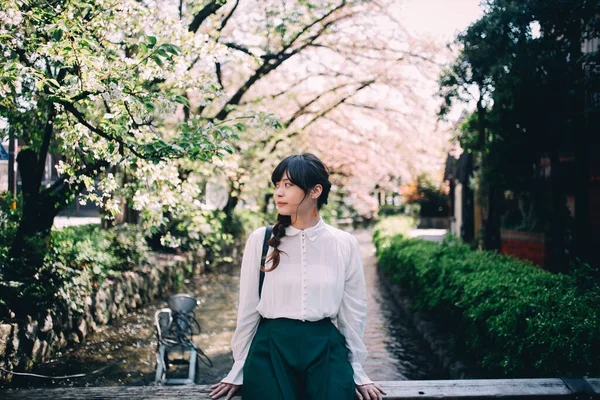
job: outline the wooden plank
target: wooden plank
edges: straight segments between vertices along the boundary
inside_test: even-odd
[[[557,378],[546,379],[496,379],[474,380],[433,380],[411,381],[393,381],[377,382],[387,393],[385,399],[461,399],[535,399],[539,398],[556,399],[572,397],[571,393],[562,380]],[[179,400],[196,400],[209,399],[208,395],[210,391],[209,385],[194,385],[190,386],[150,386],[128,387],[82,387],[39,389],[16,389],[0,391],[0,398],[5,400],[20,399],[29,399],[33,400],[44,399],[126,399],[130,400],[140,398],[162,400],[174,399]],[[600,399],[600,378],[590,378],[586,380],[596,393],[587,397],[581,395],[579,399]],[[240,399],[238,395],[234,398]]]
[[[548,379],[505,379],[483,380],[479,379],[455,380],[410,381],[402,382],[385,382],[384,387],[390,399],[439,399],[444,398],[471,399],[476,398],[480,399],[495,398],[515,399],[528,398],[564,398],[570,396],[571,392],[561,379],[555,378]]]

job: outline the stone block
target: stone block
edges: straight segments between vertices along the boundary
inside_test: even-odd
[[[123,280],[122,283],[123,291],[125,296],[129,297],[133,295],[134,291],[131,277],[128,276],[128,277]]]
[[[81,343],[81,342],[78,335],[74,332],[70,332],[68,335],[68,343],[74,344],[78,344]]]
[[[48,345],[42,353],[42,359],[44,362],[49,361],[52,357],[60,348],[59,337],[54,331],[50,331],[47,336],[46,341]]]
[[[108,291],[103,289],[99,289],[95,294],[94,298],[93,315],[95,321],[99,324],[103,325],[108,323],[110,319],[110,313],[108,303]]]
[[[33,341],[37,338],[38,330],[39,330],[38,326],[38,322],[32,319],[32,317],[28,315],[27,317],[27,321],[25,326],[24,335],[26,339]]]
[[[42,345],[43,341],[42,341],[37,338],[35,338],[30,354],[27,354],[27,357],[34,363],[38,362],[40,360],[40,356],[42,348]]]
[[[47,333],[52,330],[54,329],[53,319],[50,311],[48,310],[44,319],[40,327],[39,328],[40,332]]]
[[[17,353],[20,346],[20,337],[19,339],[20,330],[19,326],[16,324],[11,324],[12,328],[10,339],[10,343],[7,347],[7,355],[10,359],[15,358]]]
[[[58,340],[59,348],[63,348],[67,346],[68,344],[67,338],[65,335],[65,333],[61,331],[58,335]]]
[[[84,315],[90,315],[92,311],[93,300],[91,296],[86,296],[84,300]]]
[[[86,320],[83,318],[81,318],[77,326],[77,332],[80,337],[82,343],[88,334],[88,326]]]
[[[136,309],[142,306],[143,305],[143,301],[141,297],[137,292],[133,297],[132,300],[133,300],[134,308],[136,308]]]
[[[113,294],[114,303],[118,304],[121,303],[124,297],[124,292],[123,287],[121,283],[118,283],[114,285]]]
[[[1,324],[0,327],[0,360],[4,358],[9,342],[10,342],[10,338],[12,330],[12,326],[9,324]]]
[[[49,354],[50,347],[47,341],[45,340],[41,340],[40,343],[40,347],[39,351],[38,358],[39,361],[44,362],[48,361],[51,355],[52,354]]]
[[[125,301],[121,301],[121,302],[117,304],[117,310],[116,312],[117,318],[120,318],[126,315],[127,315],[128,311],[126,306],[126,302]]]

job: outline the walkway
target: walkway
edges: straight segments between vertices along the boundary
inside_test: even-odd
[[[118,386],[138,386],[152,384],[154,377],[156,343],[153,333],[153,315],[155,310],[164,306],[161,301],[157,301],[90,336],[84,345],[57,355],[52,362],[37,366],[31,372],[54,376],[93,372],[107,366],[102,372],[76,379],[54,381],[30,378],[15,378],[11,387]],[[365,340],[369,353],[364,369],[373,380],[392,381],[423,379],[442,379],[446,377],[437,368],[437,362],[418,332],[413,328],[411,319],[398,309],[391,297],[381,284],[376,263],[375,251],[370,231],[363,230],[355,232],[361,246],[368,296],[368,316]],[[236,303],[238,299],[239,267],[229,265],[220,269],[218,273],[207,273],[185,283],[180,291],[194,294],[201,301],[196,314],[202,328],[201,334],[196,337],[196,342],[208,355],[215,365],[211,368],[199,363],[196,384],[211,384],[226,375],[232,364],[230,343],[236,322]]]

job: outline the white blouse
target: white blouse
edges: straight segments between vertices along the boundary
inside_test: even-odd
[[[338,329],[345,337],[350,350],[355,384],[360,385],[372,383],[364,371],[362,365],[368,354],[363,338],[365,327],[367,308],[365,281],[358,240],[349,233],[333,227],[321,219],[315,226],[302,230],[289,226],[280,244],[280,264],[273,272],[266,272],[260,302],[258,293],[260,270],[260,259],[266,227],[261,227],[251,233],[245,245],[240,274],[240,286],[237,325],[231,343],[234,361],[232,369],[222,382],[241,385],[243,381],[243,367],[253,338],[257,330],[261,315],[266,318],[287,318],[305,321],[315,321],[328,317],[337,322]],[[267,270],[273,266],[268,262],[264,265]],[[272,254],[273,248],[269,246],[268,255]]]

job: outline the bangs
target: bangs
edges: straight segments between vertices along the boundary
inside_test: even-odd
[[[306,179],[308,171],[308,167],[306,161],[299,155],[293,155],[287,157],[281,162],[277,166],[272,173],[271,180],[274,185],[282,179],[284,178],[284,174],[287,168],[287,178],[294,184],[298,186],[304,190],[308,190],[308,185]]]

